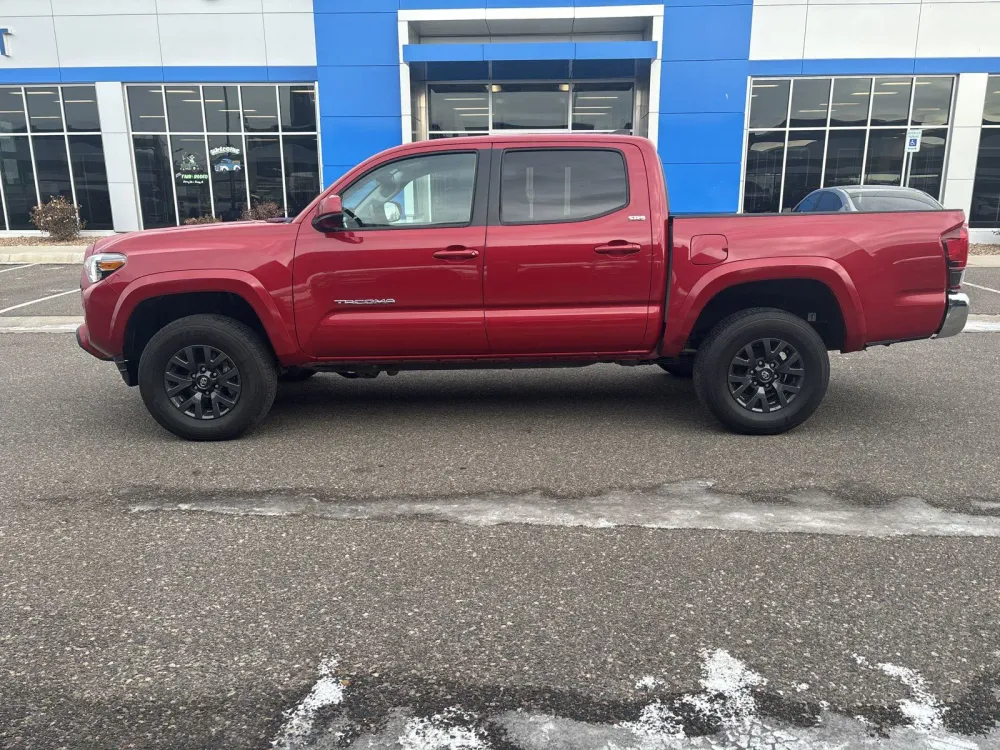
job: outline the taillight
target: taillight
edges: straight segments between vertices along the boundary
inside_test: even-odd
[[[949,289],[957,290],[961,286],[968,257],[969,239],[967,224],[963,224],[943,234],[941,238],[946,257],[948,269],[948,283]]]

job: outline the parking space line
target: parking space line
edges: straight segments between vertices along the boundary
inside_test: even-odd
[[[987,287],[979,285],[965,281],[963,284],[980,290],[991,292],[998,294],[1000,294],[1000,290]]]
[[[22,303],[5,308],[0,310],[0,314],[4,314],[4,313],[25,307],[41,302],[64,296],[70,294],[79,293],[80,289],[73,289],[68,291],[62,292]]]
[[[38,265],[37,263],[28,264],[16,266],[10,268],[0,269],[0,274],[5,273],[11,271],[21,270],[32,267]]]

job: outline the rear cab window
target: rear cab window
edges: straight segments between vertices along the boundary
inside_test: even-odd
[[[615,149],[558,149],[505,150],[501,163],[500,218],[501,224],[529,224],[575,222],[597,218],[625,208],[629,203],[629,186],[624,153]]]

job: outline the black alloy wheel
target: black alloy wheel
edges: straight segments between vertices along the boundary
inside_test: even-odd
[[[168,360],[163,380],[167,395],[171,402],[180,412],[193,419],[204,420],[218,419],[226,415],[237,405],[242,389],[241,373],[230,356],[218,348],[206,345],[185,346]]]
[[[801,391],[806,374],[802,357],[794,346],[781,339],[761,338],[748,343],[733,358],[730,364],[728,383],[730,392],[737,403],[743,408],[751,412],[766,413],[777,411],[788,406],[795,400]]]

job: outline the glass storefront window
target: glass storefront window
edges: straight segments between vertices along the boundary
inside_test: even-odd
[[[743,211],[748,212],[772,212],[792,207],[811,191],[821,187],[857,185],[905,185],[923,190],[937,199],[941,194],[954,76],[887,76],[883,77],[807,77],[791,79],[761,79],[752,81],[748,121],[749,133],[744,171]],[[922,128],[921,150],[911,154],[905,152],[906,129],[914,127]]]
[[[217,84],[128,85],[128,94],[137,180],[142,208],[143,227],[166,226],[208,216],[227,221],[240,219],[249,206],[273,201],[285,215],[294,216],[310,203],[320,190],[320,168],[314,83],[229,85]],[[147,138],[139,128],[155,133],[167,128],[163,138]]]
[[[498,130],[511,129],[548,130],[568,129],[569,84],[551,83],[508,83],[490,85],[493,93],[493,128]]]
[[[162,86],[143,86],[128,86],[128,102],[132,132],[144,133],[149,132],[166,132],[166,118],[164,112],[164,95]]]
[[[0,87],[0,134],[27,133],[27,123],[24,104],[24,95],[21,87]]]
[[[572,126],[573,130],[607,131],[632,130],[632,125],[634,107],[633,96],[634,85],[630,82],[621,83],[597,83],[577,84],[573,87]]]
[[[564,131],[569,130],[603,132],[623,130],[632,131],[634,126],[635,80],[595,81],[505,82],[495,80],[489,83],[428,83],[426,88],[428,121],[427,138],[434,139],[512,130]],[[493,74],[499,69],[494,64]]]
[[[33,207],[58,195],[77,205],[85,229],[105,230],[113,227],[95,86],[91,85],[0,86],[0,192],[7,211],[0,221],[0,230],[36,230],[30,220],[30,212]]]
[[[984,107],[983,126],[981,134],[973,191],[972,202],[969,214],[969,226],[975,228],[1000,228],[1000,75],[991,75],[988,79]]]

